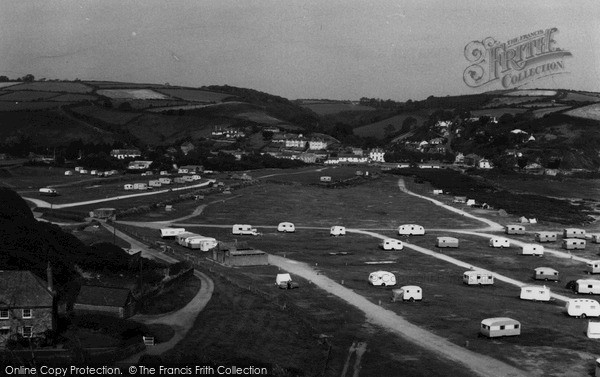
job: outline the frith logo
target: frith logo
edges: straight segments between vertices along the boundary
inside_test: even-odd
[[[500,83],[502,87],[507,88],[518,87],[543,77],[566,73],[564,58],[572,56],[570,52],[557,47],[553,37],[558,31],[557,27],[544,30],[540,30],[514,38],[504,43],[500,43],[491,37],[486,38],[481,41],[472,41],[465,47],[464,54],[471,65],[466,68],[463,75],[464,82],[471,87],[478,87],[496,82]]]

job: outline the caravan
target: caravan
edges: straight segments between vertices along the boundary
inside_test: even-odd
[[[582,229],[574,228],[565,228],[563,231],[563,238],[578,238],[585,239],[586,237],[586,231]]]
[[[278,226],[277,230],[280,232],[288,233],[289,232],[295,232],[295,227],[293,223],[289,222],[282,222],[278,224]]]
[[[466,271],[463,275],[463,283],[467,285],[494,285],[494,278],[492,274],[488,272],[478,271]]]
[[[575,289],[574,289],[576,293],[589,294],[600,294],[600,280],[590,279],[577,279],[575,285]]]
[[[376,271],[369,274],[368,280],[372,285],[377,286],[392,286],[396,284],[396,279],[395,275],[390,272],[384,271]]]
[[[523,286],[521,288],[520,299],[524,300],[543,301],[550,301],[550,289],[544,286],[543,287],[535,286]]]
[[[600,273],[600,260],[593,260],[595,261],[591,261],[586,264],[586,272],[589,274],[593,274]]]
[[[556,281],[559,281],[559,274],[557,270],[547,267],[539,267],[534,269],[534,277],[533,275],[534,280]]]
[[[198,235],[186,238],[185,246],[191,249],[198,249],[201,251],[208,251],[218,245],[218,241],[215,238]]]
[[[585,317],[596,317],[600,316],[600,304],[596,300],[586,299],[569,299],[565,307],[565,312],[570,316],[587,318]]]
[[[505,229],[505,233],[511,235],[521,235],[525,234],[525,227],[522,225],[512,224],[508,224],[510,225],[506,225]]]
[[[424,227],[419,225],[413,224],[404,224],[399,227],[398,231],[399,235],[424,235],[425,233]]]
[[[384,239],[380,245],[380,247],[384,250],[402,250],[403,248],[403,243],[400,241],[395,239],[387,238],[389,239]]]
[[[543,231],[535,233],[535,240],[540,243],[545,242],[553,242],[557,241],[557,235],[555,232]]]
[[[544,253],[544,247],[540,245],[534,244],[527,244],[523,245],[521,254],[524,255],[532,255],[542,257]]]
[[[492,237],[489,241],[489,246],[491,246],[497,248],[502,248],[506,247],[506,248],[510,247],[510,242],[508,239],[500,237]]]
[[[481,326],[480,330],[481,334],[490,338],[496,337],[509,336],[513,336],[520,335],[521,331],[521,324],[517,321],[513,319],[504,317],[498,317],[496,318],[489,318],[485,319],[481,322]]]
[[[586,240],[577,238],[565,238],[562,243],[562,247],[565,249],[570,250],[581,250],[585,249],[586,245]]]
[[[436,246],[440,248],[458,248],[459,246],[459,241],[457,238],[451,237],[437,237],[436,242]]]
[[[41,188],[39,189],[39,193],[40,195],[53,196],[57,196],[58,194],[57,190],[56,190],[52,188]]]
[[[421,287],[412,285],[403,286],[399,289],[393,289],[392,292],[393,296],[392,297],[392,301],[395,302],[399,300],[406,301],[418,301],[422,300],[422,291]]]
[[[330,230],[330,236],[344,236],[346,233],[346,228],[342,226],[332,226]]]
[[[162,228],[164,229],[160,229],[161,237],[162,238],[175,238],[176,236],[185,232],[185,228]]]
[[[250,225],[248,224],[234,224],[232,228],[232,233],[236,235],[251,235],[255,236],[258,235],[258,231]]]

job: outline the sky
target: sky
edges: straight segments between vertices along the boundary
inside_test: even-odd
[[[208,85],[230,85],[250,88],[289,98],[321,98],[357,100],[363,96],[402,101],[423,99],[431,95],[438,96],[478,93],[502,88],[497,81],[477,88],[466,85],[462,74],[470,64],[465,55],[465,45],[491,37],[502,43],[537,30],[559,29],[554,35],[555,45],[573,55],[564,59],[564,73],[538,79],[522,87],[600,91],[600,0],[579,0],[575,2],[551,0],[508,1],[494,0],[304,0],[20,0],[0,2],[0,74],[15,79],[31,72],[36,78],[98,80],[149,83],[165,83],[193,87]]]

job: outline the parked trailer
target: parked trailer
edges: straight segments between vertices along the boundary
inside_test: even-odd
[[[395,302],[400,300],[405,301],[418,301],[422,300],[422,291],[421,287],[413,285],[406,285],[408,286],[403,286],[399,289],[393,289],[392,292],[393,296],[392,297],[392,301]]]
[[[392,286],[396,284],[396,278],[394,274],[390,272],[379,270],[381,271],[376,271],[369,274],[368,280],[372,285],[377,286]]]
[[[589,274],[593,274],[600,273],[600,260],[593,260],[595,261],[591,261],[586,264],[586,272]]]
[[[161,177],[158,181],[162,184],[170,184],[172,183],[172,179],[171,178]]]
[[[51,196],[56,196],[58,195],[58,191],[56,189],[50,188],[41,188],[39,189],[39,193],[40,195]]]
[[[399,225],[398,231],[399,235],[423,235],[425,234],[425,230],[423,226],[414,224],[405,224],[400,226]]]
[[[501,237],[492,237],[489,241],[489,246],[491,246],[497,248],[502,248],[506,247],[506,248],[510,247],[510,242],[508,239]]]
[[[164,228],[160,229],[161,238],[174,238],[178,235],[182,234],[186,232],[185,228]]]
[[[463,283],[467,285],[494,285],[494,278],[492,274],[487,272],[479,271],[466,271],[463,275]]]
[[[125,184],[123,188],[125,189],[123,190],[132,190],[134,189],[134,185],[132,184]]]
[[[536,280],[555,281],[559,281],[559,273],[557,270],[547,267],[539,267],[534,269],[534,274],[533,278]]]
[[[524,300],[541,301],[550,301],[550,289],[545,286],[542,287],[538,286],[523,286],[521,288],[520,299]]]
[[[180,233],[175,236],[177,243],[182,246],[186,246],[187,242],[187,239],[191,237],[196,237],[200,235],[195,233],[189,232],[182,232],[184,233]]]
[[[587,299],[569,299],[565,306],[565,312],[570,316],[586,318],[587,317],[596,317],[600,316],[600,305],[597,300]]]
[[[577,279],[575,285],[575,292],[585,294],[600,294],[600,280],[590,279]]]
[[[184,183],[186,182],[184,178],[182,177],[175,177],[174,180],[175,183]]]
[[[232,233],[238,235],[258,235],[258,231],[250,225],[248,224],[234,224],[232,228]]]
[[[278,224],[278,226],[277,230],[280,232],[288,233],[292,233],[295,232],[295,226],[293,223],[289,222],[282,222]]]
[[[442,248],[458,248],[459,246],[459,241],[457,238],[451,237],[437,237],[436,242],[436,246]]]
[[[198,235],[199,236],[194,236],[186,238],[185,246],[191,249],[198,249],[202,251],[208,251],[217,246],[219,242],[215,238]]]
[[[544,247],[540,245],[536,244],[527,244],[523,245],[521,254],[524,255],[532,255],[542,257],[544,253]]]
[[[384,250],[402,250],[403,248],[403,243],[399,240],[388,238],[389,239],[384,239],[380,244],[379,246]]]
[[[332,226],[330,230],[330,236],[344,236],[346,233],[346,228],[342,226]]]
[[[321,176],[320,179],[321,182],[331,182],[332,180],[331,176]]]
[[[497,317],[495,318],[490,318],[484,319],[481,323],[480,333],[485,336],[491,338],[495,337],[512,336],[516,336],[521,334],[521,326],[520,322],[510,318],[504,317]]]
[[[517,235],[521,235],[525,234],[525,228],[523,225],[515,224],[510,224],[505,226],[505,232],[506,234]]]
[[[149,184],[149,187],[160,187],[162,186],[162,182],[161,184],[160,180],[150,180],[148,184]]]
[[[586,239],[586,232],[584,229],[574,228],[565,228],[563,231],[563,238],[577,238]]]
[[[564,249],[571,250],[581,250],[585,249],[586,245],[586,240],[577,238],[564,238],[562,242],[562,246]]]
[[[557,235],[555,232],[543,231],[535,233],[535,240],[540,243],[545,242],[553,242],[557,241]]]

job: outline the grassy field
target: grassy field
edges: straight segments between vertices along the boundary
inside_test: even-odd
[[[18,111],[41,110],[50,109],[65,105],[67,103],[61,102],[46,102],[42,101],[36,102],[24,102],[6,101],[2,101],[0,96],[0,112],[13,112]]]
[[[74,82],[55,82],[45,81],[47,82],[42,82],[20,83],[19,85],[11,86],[10,90],[20,90],[18,91],[26,90],[52,92],[81,93],[89,93],[94,89],[89,86],[82,83]]]
[[[63,94],[56,97],[52,98],[52,101],[69,102],[91,101],[93,101],[97,99],[95,96],[86,94],[68,93],[70,94]]]
[[[425,115],[414,113],[405,113],[367,125],[358,127],[353,130],[356,135],[363,136],[371,136],[377,138],[381,138],[385,137],[385,128],[391,124],[394,128],[395,131],[399,131],[402,127],[403,123],[407,118],[412,117],[417,120],[417,126],[420,126],[427,119]]]
[[[521,90],[517,90],[510,92],[504,94],[504,95],[509,96],[554,96],[558,93],[557,92],[553,90],[549,90],[519,89]]]
[[[108,109],[96,106],[80,106],[70,109],[74,112],[81,115],[92,118],[111,124],[119,125],[123,125],[140,116],[140,114]]]
[[[334,114],[347,111],[371,111],[376,109],[369,106],[355,105],[351,103],[332,102],[330,103],[305,103],[301,104],[301,107],[307,108],[320,115]]]
[[[166,95],[174,98],[178,98],[186,101],[203,102],[222,102],[224,98],[232,97],[231,95],[222,93],[208,91],[202,90],[191,89],[175,88],[162,88],[157,91]]]
[[[119,99],[165,99],[169,98],[165,95],[150,89],[100,89],[102,90],[97,90],[97,94],[106,96],[110,98]]]
[[[521,192],[527,192],[542,195],[575,199],[581,199],[588,198],[600,201],[600,181],[592,179],[581,179],[571,178],[559,180],[550,180],[539,177],[515,176],[504,176],[491,178],[496,183],[504,187]]]
[[[15,91],[4,94],[0,96],[0,100],[5,101],[42,101],[59,95],[56,93],[41,91]]]
[[[513,115],[527,111],[526,109],[517,108],[503,107],[503,108],[476,110],[471,111],[471,115],[475,117],[486,116],[491,116],[499,118],[501,116],[506,113],[512,114]]]
[[[593,95],[578,93],[569,92],[562,100],[565,101],[569,101],[586,102],[590,101],[591,102],[600,102],[600,98],[597,94]]]
[[[565,113],[565,114],[570,116],[588,119],[596,120],[600,120],[600,104],[595,104],[586,106],[571,110]]]
[[[283,122],[280,119],[270,116],[262,112],[246,112],[244,113],[240,113],[236,115],[236,119],[237,118],[243,119],[262,124],[278,124]]]

